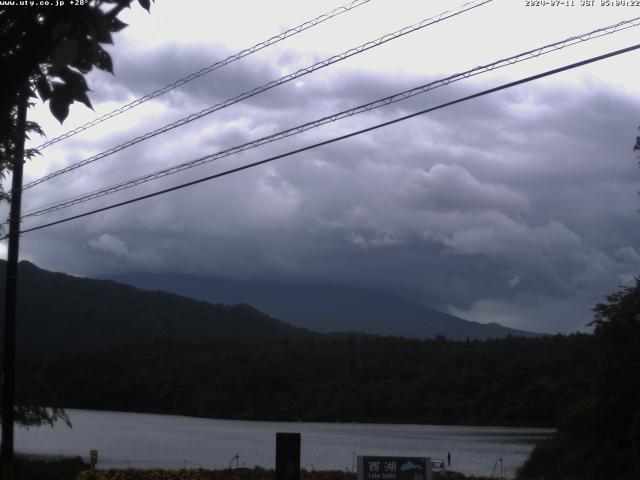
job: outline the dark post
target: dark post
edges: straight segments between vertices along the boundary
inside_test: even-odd
[[[29,90],[26,86],[21,93],[17,110],[16,147],[15,156],[13,160],[12,186],[9,225],[8,248],[6,272],[4,339],[3,340],[2,411],[2,443],[0,455],[1,463],[1,480],[14,480],[14,414],[15,392],[15,359],[16,325],[17,275],[19,243],[24,152],[24,144],[26,116],[29,94]]]
[[[300,480],[300,465],[301,437],[301,433],[282,433],[278,432],[276,435],[276,480]]]

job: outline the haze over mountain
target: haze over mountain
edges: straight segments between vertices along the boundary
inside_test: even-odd
[[[205,301],[228,304],[247,303],[275,318],[295,326],[325,333],[355,331],[372,334],[401,336],[409,338],[432,338],[441,335],[453,340],[499,338],[509,335],[518,336],[532,336],[537,334],[511,329],[495,323],[484,324],[473,322],[420,305],[398,296],[384,291],[340,286],[311,284],[290,284],[261,281],[241,281],[219,278],[172,274],[128,274],[113,276],[114,280],[145,289],[165,291]]]
[[[19,346],[34,350],[60,350],[106,348],[132,344],[151,344],[157,342],[192,343],[212,343],[217,341],[254,342],[278,341],[286,338],[293,341],[318,335],[312,332],[290,326],[258,311],[249,305],[216,305],[164,292],[151,292],[107,280],[88,279],[44,270],[24,260],[19,265],[18,316],[17,337]],[[6,262],[0,260],[0,276],[4,279]],[[0,308],[4,309],[4,289],[0,289]]]

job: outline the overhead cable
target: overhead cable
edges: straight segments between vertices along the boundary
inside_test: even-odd
[[[436,16],[424,20],[373,40],[321,61],[258,87],[215,105],[207,108],[152,131],[148,132],[93,156],[46,175],[23,186],[23,191],[36,185],[116,153],[136,144],[184,125],[249,98],[343,60],[386,43],[390,41],[453,17],[493,1],[494,0],[474,0],[455,9],[443,12]]]
[[[174,82],[164,86],[133,101],[71,130],[57,137],[51,139],[38,146],[36,150],[40,151],[54,144],[71,137],[77,134],[136,107],[152,99],[167,93],[200,77],[279,42],[318,25],[324,22],[356,8],[371,1],[369,0],[355,0],[329,12],[312,19],[241,51],[190,74]]]
[[[120,207],[189,187],[205,182],[226,176],[280,159],[317,148],[398,123],[428,113],[468,101],[483,96],[549,76],[636,50],[640,49],[640,43],[632,46],[587,59],[504,84],[467,96],[381,123],[347,134],[300,148],[255,162],[231,169],[172,187],[89,211],[84,213],[68,217],[20,231],[26,233],[46,228]]]
[[[47,214],[143,184],[144,183],[199,166],[266,144],[274,142],[338,120],[376,109],[476,75],[521,62],[583,42],[630,28],[640,26],[640,16],[633,19],[626,20],[582,34],[573,36],[560,41],[520,53],[506,58],[459,73],[343,111],[309,122],[239,145],[180,164],[163,169],[68,199],[30,209],[23,214],[22,219]]]

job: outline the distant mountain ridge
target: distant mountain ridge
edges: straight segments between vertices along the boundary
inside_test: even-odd
[[[247,303],[275,318],[297,327],[324,333],[333,332],[363,332],[369,334],[402,336],[409,338],[434,338],[439,335],[453,340],[502,338],[509,335],[531,337],[539,334],[512,329],[495,323],[483,324],[462,319],[415,303],[385,291],[327,285],[310,285],[290,284],[260,281],[241,281],[212,277],[204,277],[176,274],[143,274],[112,275],[114,280],[148,290],[166,291],[200,300],[226,304]]]
[[[245,342],[266,342],[286,339],[294,341],[321,335],[276,320],[248,305],[215,305],[170,293],[146,291],[110,280],[97,280],[46,271],[24,260],[19,265],[19,274],[17,339],[19,347],[31,350],[50,351],[105,348],[134,344],[151,344],[159,342],[186,343]],[[4,278],[7,263],[0,260],[0,277]],[[4,311],[4,288],[0,288],[0,308]]]

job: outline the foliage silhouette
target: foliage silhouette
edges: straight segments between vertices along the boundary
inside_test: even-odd
[[[594,387],[561,418],[557,435],[537,446],[530,460],[522,467],[520,478],[575,479],[640,479],[640,383],[640,279],[636,278],[633,286],[624,288],[608,296],[605,303],[599,303],[595,308],[594,333],[597,349],[594,353],[597,361],[593,374]]]
[[[16,163],[16,144],[22,140],[17,129],[17,109],[23,91],[27,87],[30,99],[37,95],[44,101],[49,101],[50,112],[62,123],[68,115],[70,105],[77,101],[92,109],[88,94],[89,88],[84,77],[95,67],[113,73],[113,61],[102,45],[112,43],[112,34],[121,30],[128,25],[118,19],[118,14],[130,4],[132,0],[86,0],[77,5],[62,7],[41,5],[42,1],[28,6],[0,6],[0,69],[3,87],[0,99],[0,178]],[[39,124],[27,121],[25,136],[34,133],[43,134]],[[31,148],[24,153],[27,158],[33,157],[37,152]],[[149,11],[149,0],[139,0],[141,6]],[[2,198],[8,200],[8,193],[1,190]]]

